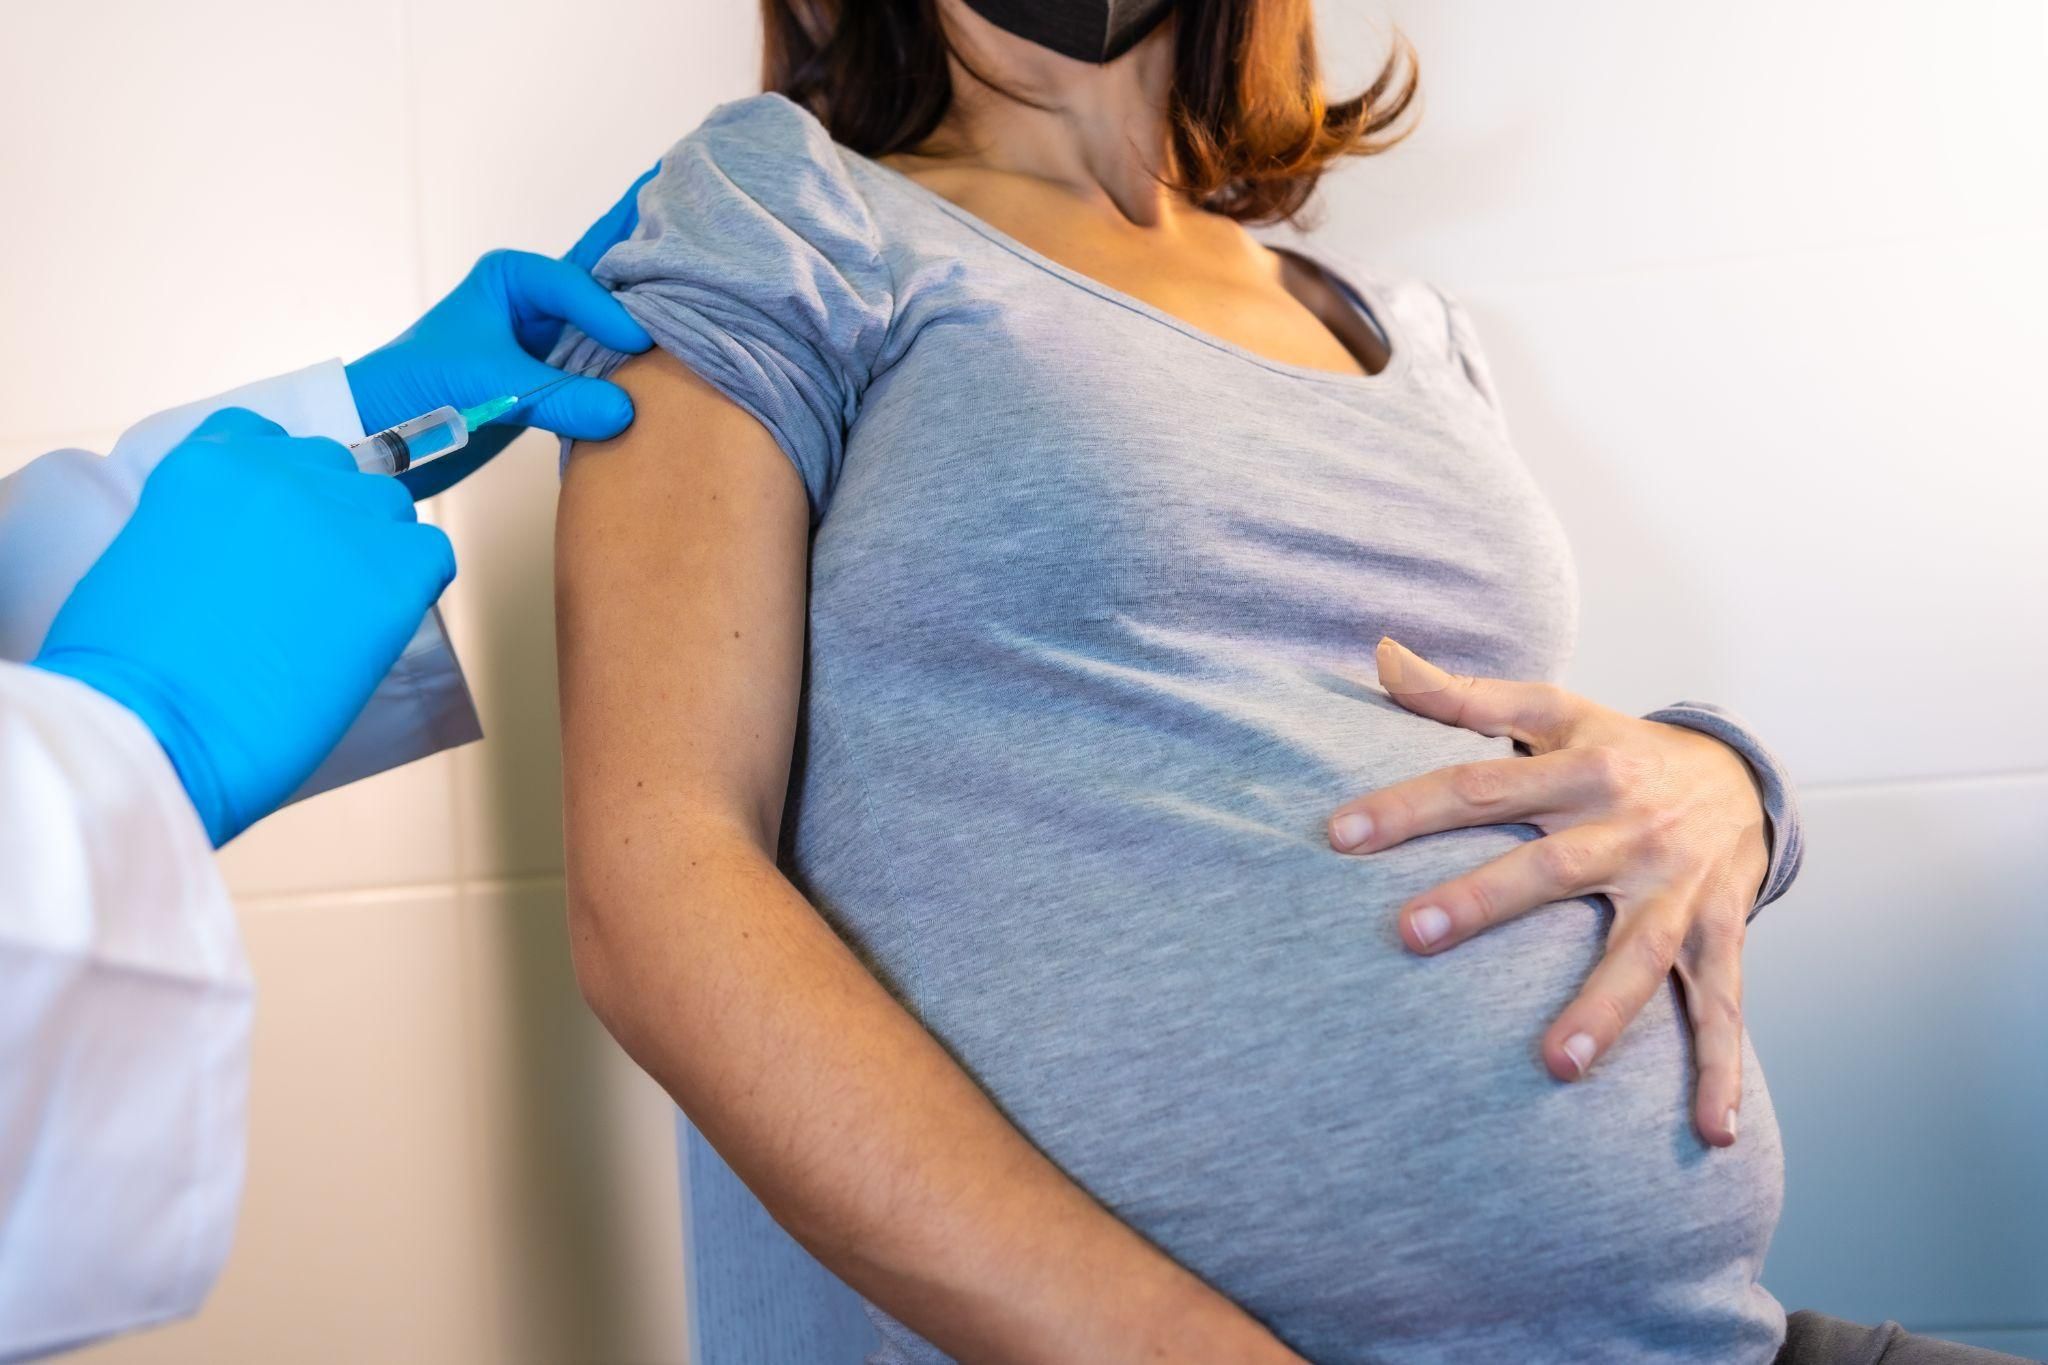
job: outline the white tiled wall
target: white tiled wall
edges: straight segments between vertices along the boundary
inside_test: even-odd
[[[2047,1028],[2036,983],[2048,965],[2048,535],[2048,406],[2048,7],[2039,0],[1738,0],[1706,7],[1586,0],[1539,6],[1464,0],[1323,0],[1328,57],[1360,75],[1393,18],[1423,53],[1428,115],[1407,148],[1333,181],[1326,229],[1351,254],[1461,293],[1481,324],[1514,425],[1578,546],[1587,602],[1575,686],[1632,709],[1690,695],[1733,703],[1764,727],[1808,783],[1813,847],[1803,886],[1760,921],[1750,947],[1752,1023],[1788,1134],[1791,1191],[1770,1279],[1790,1301],[2048,1353]],[[684,1341],[667,1106],[583,1015],[562,958],[549,560],[554,447],[532,437],[437,507],[463,562],[447,611],[486,716],[487,742],[287,811],[227,854],[263,989],[248,1203],[234,1260],[213,1305],[194,1323],[99,1351],[100,1361],[680,1361]],[[752,86],[753,6],[704,0],[391,0],[6,3],[0,71],[0,469],[58,441],[98,442],[152,408],[385,339],[492,245],[559,250],[708,106]]]
[[[487,741],[289,809],[241,839],[224,855],[260,984],[248,1193],[232,1261],[214,1298],[196,1321],[88,1353],[103,1362],[500,1362],[680,1365],[686,1350],[671,1108],[591,1021],[573,987],[562,930],[551,610],[553,443],[532,437],[429,513],[455,536],[462,569],[445,609],[484,713]],[[329,355],[352,357],[393,335],[494,245],[560,252],[713,103],[752,88],[757,47],[751,7],[633,0],[577,5],[439,0],[207,0],[175,6],[125,0],[39,5],[4,0],[0,29],[0,473],[58,443],[104,449],[122,425],[155,409]]]
[[[1929,1330],[2032,1325],[2048,1355],[2048,1012],[2041,984],[2048,946],[2048,772],[2019,776],[1823,787],[1807,803],[1815,856],[1796,896],[1766,911],[1749,955],[1752,1031],[1786,1130],[1788,1199],[1769,1269],[1780,1298],[1866,1321],[1891,1317]]]
[[[1526,6],[1472,0],[1375,0],[1322,10],[1333,53],[1359,73],[1388,21],[1398,22],[1421,52],[1428,110],[1409,145],[1336,181],[1325,230],[1368,261],[1435,279],[1471,306],[1524,453],[1559,507],[1579,555],[1586,610],[1573,687],[1631,710],[1690,695],[1733,704],[1760,726],[1804,781],[1811,839],[1803,883],[1755,924],[1747,954],[1750,1023],[1786,1134],[1789,1200],[1766,1280],[1787,1303],[2048,1356],[2048,1030],[2040,983],[2048,969],[2048,533],[2048,8],[2041,0],[1744,0],[1699,7],[1593,0]]]

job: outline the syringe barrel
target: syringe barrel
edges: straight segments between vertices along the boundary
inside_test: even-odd
[[[461,448],[467,443],[468,430],[455,407],[444,406],[426,414],[371,435],[349,447],[359,469],[366,473],[397,474],[411,467]]]

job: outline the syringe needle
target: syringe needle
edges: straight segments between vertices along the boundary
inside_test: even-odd
[[[500,419],[531,402],[574,376],[562,375],[522,395],[508,395],[491,399],[461,411],[463,423],[471,432]]]

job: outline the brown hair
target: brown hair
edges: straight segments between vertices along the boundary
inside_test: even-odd
[[[1304,208],[1321,176],[1338,157],[1380,153],[1405,136],[1418,85],[1416,54],[1398,33],[1387,61],[1367,89],[1351,99],[1330,104],[1323,91],[1308,0],[1180,0],[1175,7],[1175,69],[1169,111],[1173,133],[1173,185],[1202,207],[1246,223],[1292,219]],[[762,0],[765,32],[762,85],[809,109],[841,144],[872,158],[915,148],[933,133],[951,105],[950,43],[933,0]]]

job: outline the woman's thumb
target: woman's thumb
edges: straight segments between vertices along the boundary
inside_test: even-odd
[[[1464,713],[1471,694],[1470,680],[1460,678],[1429,662],[1389,637],[1382,637],[1376,651],[1376,661],[1380,682],[1390,696],[1406,709],[1428,718],[1452,725],[1467,725]]]
[[[1540,752],[1563,745],[1584,700],[1548,684],[1453,674],[1424,659],[1388,637],[1382,637],[1375,657],[1382,685],[1402,707],[1428,718],[1494,737],[1507,736]]]
[[[1382,636],[1376,651],[1376,663],[1381,683],[1390,694],[1409,695],[1441,691],[1450,687],[1455,681],[1454,676],[1419,656],[1389,637]]]

